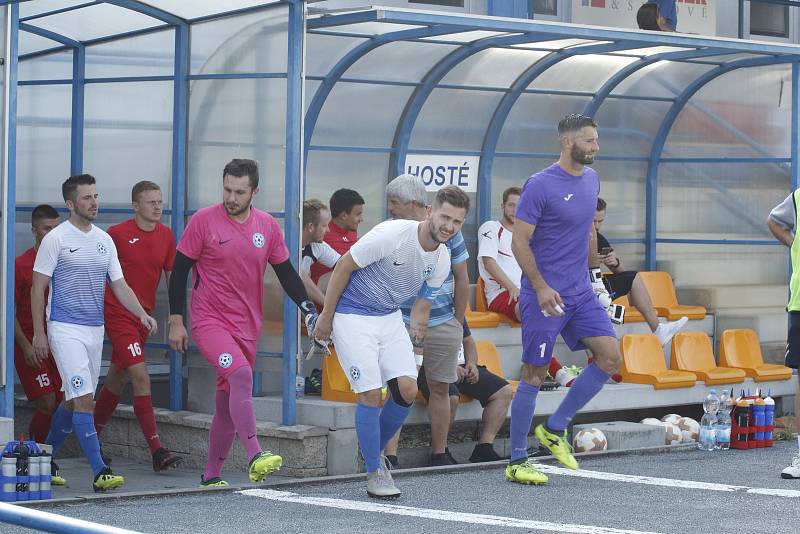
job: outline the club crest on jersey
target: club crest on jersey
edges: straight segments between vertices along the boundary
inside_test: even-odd
[[[82,389],[84,382],[83,378],[79,375],[75,375],[70,379],[70,383],[74,390],[78,390]]]
[[[428,265],[423,271],[423,275],[426,277],[430,275],[433,272],[434,268],[435,267]]]
[[[97,244],[97,249],[98,253],[103,254],[105,254],[107,251],[106,247],[101,243],[99,241]]]
[[[263,248],[265,244],[265,239],[264,235],[258,232],[257,232],[253,234],[252,239],[253,244],[258,248]]]
[[[360,371],[357,367],[353,366],[351,366],[349,370],[349,373],[351,377],[354,381],[358,381],[360,377]]]
[[[218,359],[219,365],[222,369],[227,369],[233,363],[233,359],[231,354],[227,353],[221,353]]]

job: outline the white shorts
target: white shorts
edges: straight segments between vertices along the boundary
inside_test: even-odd
[[[50,321],[47,324],[48,339],[53,356],[62,379],[62,388],[65,400],[69,400],[86,395],[94,395],[98,382],[102,355],[104,326],[90,326]]]
[[[398,311],[384,316],[365,316],[352,314],[334,313],[332,339],[341,366],[347,376],[353,390],[358,393],[382,388],[388,380],[402,376],[416,379],[417,371],[412,345],[402,318],[402,312]]]

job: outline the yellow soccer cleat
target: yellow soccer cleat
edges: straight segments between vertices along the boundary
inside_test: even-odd
[[[55,462],[51,461],[51,485],[62,486],[66,485],[66,481],[60,474],[59,467]]]
[[[535,428],[534,433],[540,444],[549,449],[551,453],[561,464],[570,469],[578,469],[579,465],[572,453],[573,450],[570,444],[566,439],[566,429],[561,435],[550,432],[542,423]]]
[[[282,465],[282,458],[278,455],[274,454],[269,451],[262,451],[255,456],[251,461],[249,467],[248,472],[251,482],[258,482],[263,480],[267,475],[279,470]]]
[[[124,483],[124,477],[113,474],[110,468],[106,467],[98,473],[94,480],[93,487],[95,492],[107,491],[121,487]]]
[[[201,483],[199,487],[203,488],[216,487],[228,487],[229,485],[227,482],[219,477],[214,477],[208,480],[209,481],[204,480],[201,474]]]
[[[509,481],[524,484],[542,485],[548,483],[548,477],[537,469],[526,459],[524,462],[507,465],[505,471],[505,478]]]

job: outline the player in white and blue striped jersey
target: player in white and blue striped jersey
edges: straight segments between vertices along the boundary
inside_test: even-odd
[[[50,433],[46,441],[53,446],[53,456],[72,430],[93,470],[95,492],[118,488],[125,482],[122,476],[114,475],[102,459],[93,416],[93,398],[99,376],[104,330],[104,299],[107,281],[116,298],[153,334],[156,329],[156,321],[147,314],[124,279],[114,243],[108,234],[91,223],[97,216],[99,204],[94,176],[84,174],[68,178],[62,185],[62,193],[71,217],[46,235],[39,246],[33,270],[31,297],[31,305],[34,333],[32,345],[37,359],[44,360],[52,347],[52,353],[62,379],[65,401],[58,408],[53,416]],[[45,288],[50,287],[47,309],[45,314]]]
[[[327,340],[331,335],[341,365],[358,397],[355,418],[355,425],[361,451],[367,467],[367,491],[370,496],[381,498],[400,496],[381,457],[381,451],[403,423],[417,392],[415,352],[422,352],[432,302],[450,272],[450,256],[444,243],[460,230],[467,212],[466,195],[447,189],[439,192],[425,221],[395,220],[381,223],[360,239],[337,263],[327,289],[324,309],[317,322],[314,332],[316,339]],[[407,300],[417,296],[412,308],[410,329],[406,331],[400,308]],[[387,384],[390,393],[381,409],[381,388]]]

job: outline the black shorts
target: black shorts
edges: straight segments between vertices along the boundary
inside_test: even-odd
[[[506,380],[488,371],[485,366],[478,366],[479,380],[474,385],[463,381],[457,384],[451,383],[449,386],[448,396],[457,396],[463,394],[479,401],[482,406],[485,407],[491,396],[508,384]],[[419,369],[418,376],[418,388],[424,398],[428,401],[430,393],[425,376],[424,365]]]
[[[635,271],[625,271],[621,273],[608,275],[603,278],[604,285],[613,299],[615,299],[626,295],[630,293],[633,282],[638,273]]]
[[[796,369],[800,366],[800,312],[796,311],[789,311],[789,321],[787,345],[785,356],[785,366]]]

